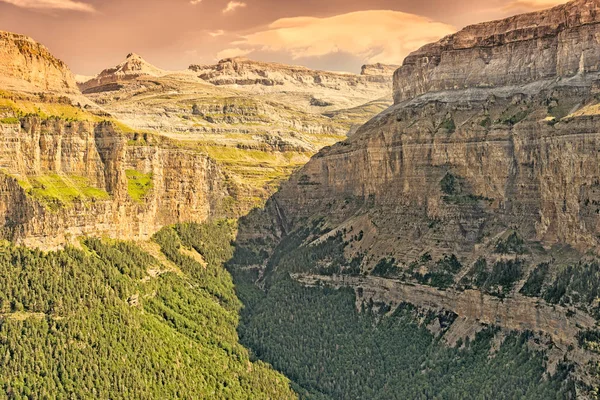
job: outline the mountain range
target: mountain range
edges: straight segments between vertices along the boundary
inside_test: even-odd
[[[600,45],[600,0],[576,0],[551,9],[473,25],[412,52],[401,65],[365,64],[360,74],[337,73],[239,58],[224,59],[213,65],[192,65],[185,71],[164,71],[131,52],[122,63],[78,82],[66,66],[41,45],[24,36],[0,32],[0,217],[2,286],[0,304],[0,389],[10,398],[117,398],[414,399],[450,398],[597,399],[600,392]]]

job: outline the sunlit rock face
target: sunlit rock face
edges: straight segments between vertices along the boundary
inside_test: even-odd
[[[511,85],[519,85],[545,79],[564,78],[587,72],[596,72],[600,69],[599,22],[600,1],[592,0],[579,0],[544,11],[519,15],[507,19],[470,26],[435,43],[425,46],[407,57],[402,67],[396,71],[394,78],[394,98],[397,103],[428,92],[469,88],[497,87]]]
[[[75,94],[79,92],[73,75],[65,64],[53,56],[45,47],[26,36],[0,31],[0,89],[21,91],[33,93],[38,92],[47,92],[55,94]]]

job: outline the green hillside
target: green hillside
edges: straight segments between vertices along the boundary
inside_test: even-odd
[[[232,225],[223,223],[209,226],[184,226],[177,228],[185,235],[193,234],[196,240],[208,243],[205,247],[196,246],[200,252],[184,248],[175,230],[166,228],[155,237],[165,253],[155,244],[142,245],[147,251],[129,243],[92,239],[84,240],[82,249],[68,248],[63,251],[46,253],[4,243],[0,250],[0,392],[12,399],[91,399],[278,399],[295,398],[287,379],[262,362],[251,362],[247,351],[238,342],[237,328],[241,304],[235,294],[232,279],[221,265],[231,254]]]

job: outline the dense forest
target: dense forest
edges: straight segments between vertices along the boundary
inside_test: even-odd
[[[150,399],[275,399],[296,398],[286,378],[261,362],[251,362],[247,351],[238,342],[237,327],[241,305],[235,294],[232,278],[221,265],[232,253],[233,226],[227,223],[183,226],[161,230],[155,237],[165,256],[153,257],[135,244],[95,239],[85,239],[80,249],[73,248],[47,253],[6,244],[0,248],[0,349],[0,396],[12,399],[71,399],[75,398]],[[194,255],[193,249],[203,256]]]
[[[365,303],[357,310],[355,292],[350,289],[336,289],[325,287],[304,287],[292,279],[288,273],[301,272],[356,274],[355,260],[344,260],[342,253],[345,245],[340,235],[331,235],[325,241],[316,241],[310,236],[323,234],[318,221],[312,227],[293,232],[283,239],[267,262],[267,274],[261,277],[247,268],[258,259],[256,249],[237,248],[229,267],[233,274],[238,296],[244,304],[239,332],[242,343],[252,350],[257,358],[269,363],[292,380],[296,391],[305,399],[448,399],[466,398],[523,399],[566,399],[575,397],[575,386],[568,376],[572,366],[561,363],[555,374],[549,374],[546,369],[546,356],[527,345],[532,333],[499,333],[495,327],[488,327],[471,339],[461,340],[453,347],[445,343],[439,333],[433,333],[427,327],[437,324],[443,333],[454,321],[404,304],[393,311],[386,305]],[[497,264],[488,269],[484,264],[472,274],[473,281],[490,292],[504,290],[512,284],[519,271]],[[455,256],[448,256],[435,263],[439,275],[452,276],[461,266]],[[378,263],[372,273],[380,276],[397,275],[394,259],[384,260]]]

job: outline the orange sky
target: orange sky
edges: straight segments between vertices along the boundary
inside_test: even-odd
[[[191,63],[213,63],[223,57],[242,55],[255,59],[304,65],[314,68],[357,72],[362,64],[372,62],[400,63],[409,52],[469,24],[552,6],[567,1],[563,0],[375,0],[366,1],[352,0],[43,0],[0,0],[0,29],[29,35],[48,46],[55,55],[67,62],[76,74],[92,75],[123,60],[128,53],[136,52],[159,67],[166,69],[185,69]]]

